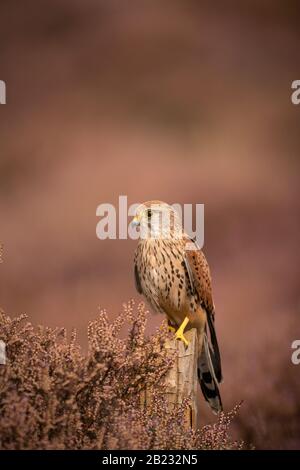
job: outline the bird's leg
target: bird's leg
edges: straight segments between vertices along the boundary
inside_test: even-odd
[[[188,346],[189,342],[185,337],[183,333],[189,321],[189,319],[190,318],[186,317],[185,318],[180,326],[177,330],[175,334],[175,338],[183,341],[186,346]]]
[[[176,332],[176,328],[172,325],[170,321],[168,321],[168,327],[169,331],[174,333]]]

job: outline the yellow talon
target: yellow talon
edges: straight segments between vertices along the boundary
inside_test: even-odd
[[[173,326],[169,325],[168,326],[169,331],[175,333],[176,331],[176,330]]]
[[[185,328],[187,325],[189,321],[188,317],[185,317],[184,321],[182,323],[178,329],[177,330],[175,334],[175,338],[183,341],[187,347],[189,344],[189,342],[185,337],[183,333],[184,333]]]

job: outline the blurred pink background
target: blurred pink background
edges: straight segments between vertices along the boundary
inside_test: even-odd
[[[133,255],[136,243],[130,240],[101,241],[96,238],[96,207],[103,202],[117,204],[119,195],[127,195],[129,204],[158,198],[169,203],[205,203],[205,251],[212,270],[218,333],[222,350],[225,379],[221,389],[226,410],[244,400],[234,431],[236,436],[260,448],[300,448],[300,368],[291,364],[291,342],[300,338],[299,301],[299,134],[300,108],[291,104],[291,82],[300,78],[299,56],[300,37],[296,14],[297,1],[230,1],[217,8],[209,1],[136,1],[56,0],[19,2],[12,0],[1,6],[0,55],[0,78],[7,84],[7,105],[0,106],[0,239],[4,245],[4,262],[0,267],[0,305],[9,315],[27,313],[35,325],[77,327],[81,344],[86,345],[87,322],[96,316],[98,306],[107,309],[112,318],[132,296],[140,301],[133,282]],[[202,401],[202,424],[212,421],[213,417]],[[149,332],[160,323],[161,317],[150,315]]]

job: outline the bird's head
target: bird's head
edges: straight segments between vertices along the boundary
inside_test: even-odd
[[[182,226],[180,217],[177,211],[173,207],[166,203],[161,201],[154,200],[152,201],[148,201],[138,206],[132,224],[140,228],[140,237],[144,239],[149,238],[172,238],[182,236]]]

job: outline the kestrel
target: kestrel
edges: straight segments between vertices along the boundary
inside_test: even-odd
[[[209,267],[204,255],[195,242],[183,231],[178,213],[169,205],[160,201],[150,201],[140,205],[137,209],[132,223],[140,228],[140,236],[134,259],[134,272],[136,288],[139,293],[143,294],[154,310],[166,314],[170,328],[175,332],[175,337],[188,344],[184,334],[185,328],[196,328],[198,332],[199,347],[198,368],[198,377],[203,395],[214,412],[222,411],[222,404],[218,386],[222,379],[220,354],[214,324],[215,311],[212,296],[211,277]]]

